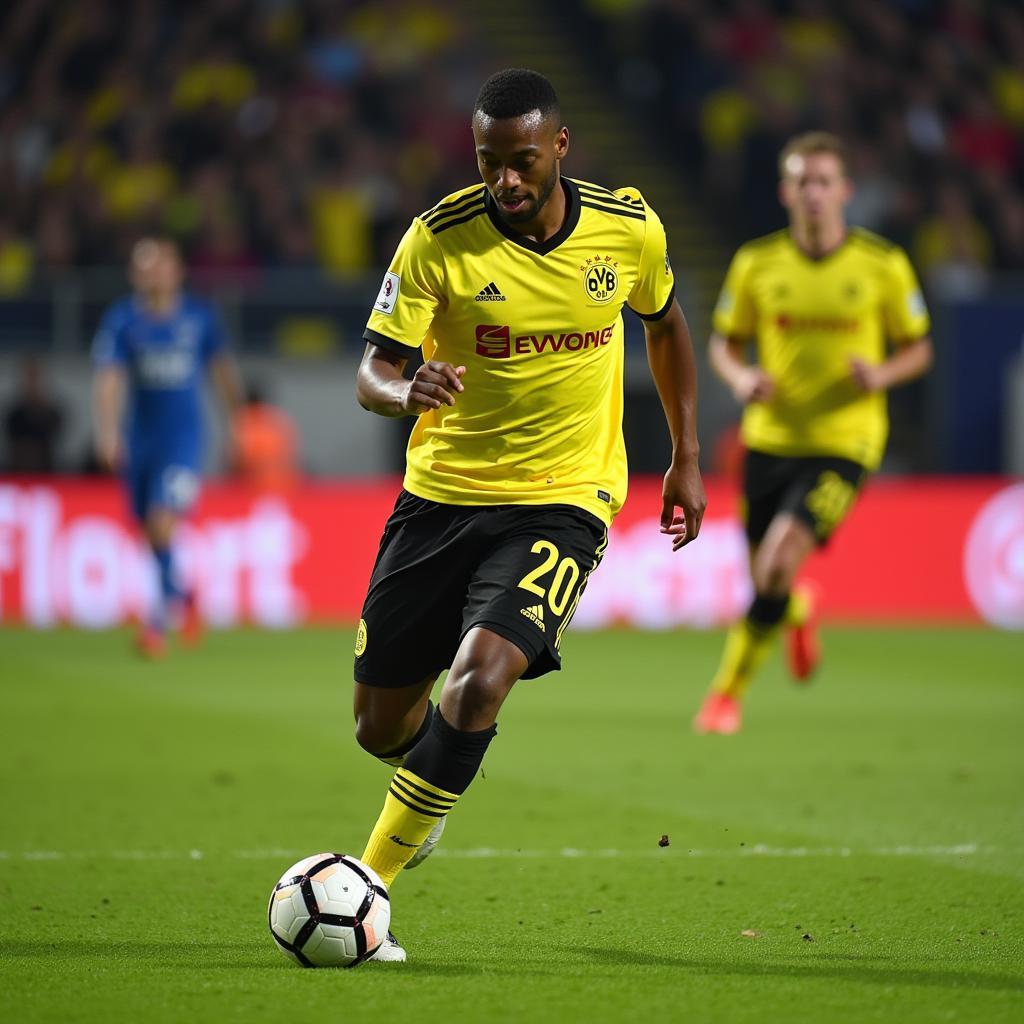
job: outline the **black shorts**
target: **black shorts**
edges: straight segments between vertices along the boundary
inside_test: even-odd
[[[747,537],[752,546],[762,541],[772,520],[780,513],[790,513],[807,525],[816,536],[819,546],[823,546],[849,511],[868,474],[866,468],[853,460],[830,456],[788,457],[748,449],[744,465],[743,514]]]
[[[403,490],[385,527],[362,612],[356,644],[355,680],[373,686],[400,687],[415,684],[450,667],[464,635],[474,626],[484,626],[516,644],[530,661],[523,678],[533,678],[560,668],[559,647],[562,633],[574,612],[591,572],[598,566],[607,542],[607,527],[592,514],[565,504],[531,505],[457,506],[428,501]]]

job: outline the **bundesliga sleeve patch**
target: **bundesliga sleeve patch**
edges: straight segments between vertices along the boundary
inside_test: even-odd
[[[399,295],[400,287],[400,276],[389,271],[385,275],[382,285],[374,304],[374,309],[387,315],[392,315]]]

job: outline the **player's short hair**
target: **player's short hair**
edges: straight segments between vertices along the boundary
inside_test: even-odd
[[[140,236],[134,243],[131,252],[132,261],[144,255],[146,251],[153,251],[159,249],[169,249],[178,261],[182,261],[182,255],[180,246],[177,240],[170,235],[154,232]]]
[[[786,144],[779,155],[779,178],[785,178],[787,173],[787,165],[791,157],[825,153],[836,156],[840,164],[843,175],[848,175],[848,165],[844,143],[837,135],[823,131],[809,131],[793,137]]]
[[[481,87],[474,106],[474,113],[481,112],[487,116],[498,120],[520,117],[537,109],[545,120],[551,118],[560,119],[560,104],[554,87],[544,75],[528,69],[512,68],[500,71],[491,76]]]

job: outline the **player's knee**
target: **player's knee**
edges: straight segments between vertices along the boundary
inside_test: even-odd
[[[792,574],[788,565],[780,561],[771,561],[762,567],[756,582],[756,588],[759,593],[771,596],[781,596],[787,593],[790,589],[792,581]]]
[[[445,705],[454,710],[456,718],[461,721],[474,720],[481,715],[496,717],[498,711],[514,684],[515,680],[506,678],[500,671],[484,664],[471,664],[455,674],[450,675],[445,684]],[[452,722],[456,728],[461,727],[458,722]]]
[[[356,712],[355,736],[358,743],[365,751],[376,756],[396,746],[391,730],[373,714]]]

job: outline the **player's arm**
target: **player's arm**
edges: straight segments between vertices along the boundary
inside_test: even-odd
[[[122,365],[111,363],[97,368],[94,378],[93,413],[96,454],[102,466],[111,471],[116,470],[122,459],[120,429],[126,386],[126,374]]]
[[[698,464],[699,448],[696,426],[696,403],[697,375],[692,343],[686,320],[677,302],[673,300],[666,315],[657,320],[645,320],[644,324],[649,364],[666,416],[672,443],[672,460],[664,479],[661,531],[673,535],[673,551],[697,538],[706,506],[706,498]],[[682,517],[675,517],[675,507],[681,508]]]
[[[897,246],[888,253],[881,310],[887,335],[897,342],[888,358],[879,363],[870,363],[858,358],[850,359],[850,372],[855,383],[866,392],[887,390],[913,380],[927,372],[933,362],[933,346],[929,335],[930,325],[928,313],[915,273],[904,251]]]
[[[751,402],[770,400],[774,393],[775,387],[774,379],[759,366],[748,363],[746,359],[746,344],[742,339],[721,334],[716,331],[712,333],[709,345],[709,362],[713,371],[731,391],[738,402],[745,405]]]
[[[410,380],[403,375],[407,359],[379,345],[368,342],[357,373],[356,393],[359,403],[363,408],[383,416],[396,417],[407,415],[418,415],[426,411],[455,404],[455,396],[464,389],[461,379],[466,370],[465,366],[454,367],[448,363],[431,360],[420,366]]]
[[[743,405],[757,401],[769,401],[775,393],[774,379],[760,367],[747,361],[747,342],[756,334],[757,314],[751,279],[755,260],[747,248],[743,247],[732,258],[713,315],[713,331],[709,344],[709,362],[713,371],[731,391],[738,402]]]
[[[879,364],[872,364],[858,358],[851,359],[851,374],[861,389],[867,392],[888,390],[909,382],[925,374],[933,364],[934,356],[931,338],[926,336],[897,346],[894,352],[886,360]]]
[[[93,422],[95,447],[98,460],[104,468],[115,472],[122,460],[121,426],[128,380],[128,369],[131,358],[126,339],[124,304],[115,304],[104,313],[93,341],[92,358],[94,367],[93,392]]]
[[[415,218],[402,240],[386,274],[363,335],[367,345],[357,373],[356,386],[357,399],[362,407],[377,414],[390,417],[415,415],[455,404],[457,394],[465,390],[461,379],[467,368],[429,359],[408,379],[404,373],[408,360],[418,352],[437,312],[446,302],[446,275],[443,256],[435,238],[421,219]]]

